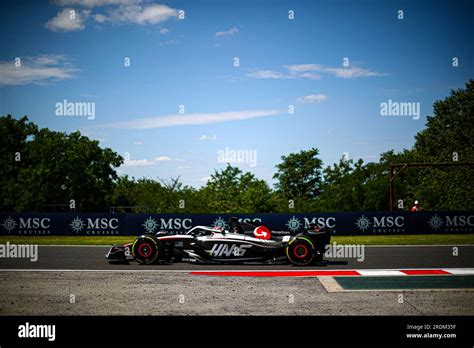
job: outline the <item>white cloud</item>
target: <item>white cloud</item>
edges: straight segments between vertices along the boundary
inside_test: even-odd
[[[349,67],[351,68],[326,68],[326,72],[330,73],[337,77],[342,78],[368,77],[378,76],[382,76],[386,75],[386,74],[373,71],[366,69],[354,67]]]
[[[283,74],[279,72],[271,70],[255,70],[257,71],[252,71],[247,74],[247,76],[260,79],[276,79],[292,77]]]
[[[129,121],[112,123],[96,126],[93,127],[104,128],[118,128],[141,129],[149,129],[171,127],[177,126],[205,124],[241,120],[279,115],[286,113],[286,110],[274,110],[254,110],[232,111],[213,113],[200,113],[181,115],[172,115],[157,117],[137,119]]]
[[[322,66],[321,65],[313,64],[300,64],[298,65],[294,65],[284,66],[285,68],[291,72],[297,73],[301,72],[312,71],[320,71],[320,70]]]
[[[54,17],[45,23],[45,28],[49,29],[53,31],[73,31],[84,30],[85,26],[84,22],[90,14],[90,10],[85,10],[81,11],[70,8],[66,8],[61,11]]]
[[[213,141],[217,140],[217,136],[215,135],[200,135],[202,136],[198,139],[201,141]]]
[[[88,8],[83,10],[76,10],[76,19],[71,21],[70,16],[71,7],[66,8],[59,12],[57,16],[48,21],[44,27],[54,31],[64,31],[81,30],[85,28],[85,21],[88,17],[92,17],[95,22],[100,23],[110,22],[115,24],[132,23],[141,25],[145,25],[149,24],[154,25],[162,23],[170,19],[178,17],[178,10],[163,4],[157,4],[139,0],[59,0],[55,2],[60,6],[75,6]],[[101,13],[95,12],[93,14],[91,9],[97,10],[94,8],[101,8]],[[169,29],[163,28],[159,31],[165,35]]]
[[[319,103],[324,101],[327,100],[327,96],[322,94],[310,94],[312,95],[308,95],[300,97],[297,98],[297,102],[300,103]]]
[[[166,5],[156,4],[143,5],[139,3],[134,3],[126,5],[121,5],[117,7],[107,8],[107,15],[102,14],[100,18],[102,22],[108,21],[116,24],[131,23],[142,25],[153,24],[153,25],[162,23],[170,19],[178,17],[178,10],[167,6]]]
[[[240,32],[236,26],[234,26],[229,29],[224,31],[219,31],[215,33],[215,37],[220,37],[224,36],[233,35]]]
[[[362,68],[356,67],[340,68],[328,67],[318,64],[298,64],[294,65],[284,65],[284,71],[266,70],[257,70],[249,72],[246,76],[254,78],[265,79],[280,79],[297,78],[317,80],[322,78],[322,74],[332,75],[341,78],[373,77],[374,76],[385,76],[386,74]]]
[[[152,160],[146,159],[130,160],[124,161],[123,165],[121,166],[130,166],[128,167],[135,166],[148,166],[155,165],[161,162],[176,161],[180,162],[179,161],[181,160],[170,158],[172,157],[164,156],[157,156],[156,158]]]
[[[300,64],[298,65],[294,65],[284,66],[292,73],[301,76],[300,72],[301,73],[316,72],[323,73],[335,76],[341,78],[371,77],[374,76],[383,76],[387,74],[374,71],[367,69],[356,67],[339,68],[329,67],[317,64]]]
[[[177,169],[190,169],[193,167],[189,165],[184,165],[182,166],[178,166]]]
[[[159,156],[155,158],[155,162],[171,161],[172,161],[172,158],[171,158],[167,156]]]
[[[254,78],[263,79],[287,79],[304,78],[316,80],[321,78],[321,75],[311,72],[307,72],[303,70],[300,71],[296,70],[291,70],[283,72],[272,70],[254,70],[249,72],[246,76]]]
[[[134,3],[138,3],[141,1],[139,0],[57,0],[54,2],[60,6],[79,6],[91,8],[95,7],[99,7],[111,5],[128,5]]]
[[[160,28],[160,33],[163,34],[163,35],[168,33],[170,31],[166,28],[162,28],[161,30]]]
[[[133,14],[132,21],[139,24],[146,24],[148,23],[153,24],[157,24],[165,21],[173,17],[178,17],[178,11],[165,5],[153,4],[148,6]]]
[[[210,176],[205,176],[207,177],[203,177],[199,180],[202,182],[206,182],[212,179],[212,177]]]
[[[136,141],[132,144],[137,145],[143,145],[143,141]]]
[[[94,20],[99,23],[103,23],[107,21],[107,17],[102,14],[95,14],[94,16]]]
[[[63,80],[73,78],[75,73],[79,70],[72,67],[64,55],[42,55],[38,56],[21,58],[21,66],[15,66],[15,61],[0,61],[0,86],[17,85],[23,85],[33,83],[40,84],[59,80]]]
[[[140,159],[138,160],[132,160],[124,161],[123,165],[122,166],[132,167],[133,166],[148,166],[157,164],[153,161],[152,161],[145,159]]]
[[[305,78],[314,80],[318,80],[321,79],[321,75],[309,72],[298,73],[297,77],[301,78]]]

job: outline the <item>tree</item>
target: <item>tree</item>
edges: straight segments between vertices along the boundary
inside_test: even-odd
[[[427,116],[426,128],[418,133],[415,138],[416,140],[414,148],[419,156],[427,162],[440,161],[453,161],[453,153],[457,153],[460,161],[474,161],[474,80],[470,80],[466,85],[466,89],[451,90],[451,95],[443,100],[434,102],[434,116]]]
[[[355,165],[351,161],[328,167],[324,172],[324,184],[322,188],[323,193],[315,200],[313,209],[321,211],[330,210],[387,210],[389,190],[389,164],[421,162],[430,163],[449,162],[455,160],[457,155],[459,161],[474,161],[474,91],[474,80],[467,82],[466,89],[451,91],[451,96],[434,104],[434,116],[429,116],[425,129],[417,134],[414,147],[397,153],[392,150],[381,154],[379,162]],[[409,209],[414,200],[419,200],[424,209],[442,210],[473,209],[474,205],[474,169],[465,167],[453,168],[408,168],[402,171],[397,178],[394,201],[395,207],[404,210]]]
[[[18,120],[14,119],[11,115],[0,117],[0,196],[0,206],[1,210],[13,210],[15,205],[15,199],[16,195],[14,186],[18,178],[19,173],[24,163],[24,158],[26,151],[27,142],[31,136],[37,133],[37,126],[30,122],[26,116],[24,116]]]
[[[451,90],[451,95],[443,100],[434,102],[434,116],[429,116],[427,121],[426,128],[417,134],[414,149],[419,160],[426,163],[441,162],[449,162],[454,160],[474,162],[474,79],[466,82],[466,89]],[[420,182],[415,192],[425,208],[436,209],[474,209],[474,185],[473,181],[474,171],[473,167],[452,167],[450,168],[428,168],[418,172]]]
[[[33,211],[43,210],[45,204],[65,203],[74,198],[78,211],[105,211],[109,205],[125,205],[146,206],[149,213],[235,213],[375,210],[387,210],[389,191],[389,164],[397,163],[426,162],[474,161],[474,80],[470,80],[465,88],[452,91],[450,96],[434,103],[434,115],[428,117],[425,129],[416,134],[414,147],[397,153],[392,150],[382,153],[378,162],[364,164],[362,160],[356,162],[343,159],[323,171],[318,149],[314,148],[282,156],[274,177],[276,190],[272,191],[266,182],[257,178],[253,174],[228,165],[225,169],[215,171],[205,186],[198,190],[182,184],[178,177],[170,180],[137,179],[117,176],[115,170],[124,160],[109,148],[102,149],[97,142],[74,132],[69,134],[40,129],[25,116],[18,120],[9,115],[0,118],[0,210]],[[474,168],[407,168],[397,177],[394,202],[397,207],[400,199],[404,204],[403,209],[408,209],[415,199],[420,201],[424,209],[474,209]]]
[[[108,205],[106,200],[111,191],[117,175],[114,168],[123,163],[123,158],[108,148],[104,149],[100,148],[98,142],[81,135],[80,132],[66,133],[51,131],[46,128],[38,130],[37,127],[27,122],[27,117],[16,122],[11,120],[11,116],[1,117],[1,133],[7,133],[13,129],[14,135],[9,138],[15,140],[14,148],[23,148],[18,171],[14,173],[10,172],[6,191],[2,198],[2,206],[18,211],[38,211],[45,210],[44,205],[69,203],[71,199],[75,201],[76,209],[80,211],[105,211]],[[7,165],[13,161],[10,155],[7,159]],[[12,146],[8,144],[7,153],[12,150]],[[16,124],[13,128],[7,128],[12,124]]]
[[[126,175],[118,178],[111,200],[112,204],[116,206],[132,206],[136,207],[131,210],[132,212],[143,213],[204,213],[206,209],[201,209],[203,204],[197,197],[197,190],[191,187],[185,185],[177,178],[173,178],[168,181],[160,179],[156,180],[144,178],[136,180],[134,178],[130,179]]]
[[[319,153],[318,149],[312,147],[312,149],[300,151],[299,153],[292,153],[287,156],[281,156],[282,163],[276,165],[277,171],[272,178],[279,180],[275,185],[276,189],[286,197],[293,200],[304,199],[311,199],[316,197],[319,193],[321,188],[322,178],[321,170],[322,166],[322,161],[317,157]]]
[[[359,210],[389,210],[389,199],[390,185],[389,180],[390,176],[389,171],[389,165],[396,163],[408,163],[417,161],[414,151],[410,149],[406,149],[397,153],[392,150],[382,153],[377,163],[369,163],[365,166],[367,177],[364,187],[365,189],[365,198],[364,203]],[[399,209],[404,210],[408,209],[415,199],[420,199],[420,197],[416,197],[415,188],[417,186],[419,179],[415,172],[409,170],[405,170],[396,178],[395,187],[394,205],[398,208],[400,199],[402,204]]]
[[[267,212],[272,211],[271,202],[271,189],[265,181],[257,179],[254,175],[248,172],[244,173],[238,168],[228,164],[226,168],[215,172],[205,186],[201,190],[201,198],[204,198],[207,204],[207,212],[218,213],[244,213]]]
[[[324,171],[324,183],[322,186],[322,193],[318,196],[314,205],[314,209],[321,211],[351,211],[358,210],[363,203],[365,195],[364,185],[367,175],[362,160],[357,161],[355,164],[353,160],[348,160],[342,157],[339,162],[331,167],[327,167]]]

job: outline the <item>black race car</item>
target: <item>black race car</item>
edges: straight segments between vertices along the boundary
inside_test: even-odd
[[[235,218],[231,218],[229,222],[230,229],[226,230],[218,227],[196,226],[192,228],[185,234],[175,234],[171,235],[166,232],[159,232],[155,235],[147,234],[137,237],[132,243],[112,246],[106,255],[106,259],[111,263],[135,261],[141,264],[176,262],[186,261],[200,263],[216,263],[220,264],[243,263],[291,263],[295,265],[306,265],[322,261],[324,252],[330,241],[331,230],[312,225],[304,232],[294,235],[287,231],[271,231],[268,227],[239,221]]]

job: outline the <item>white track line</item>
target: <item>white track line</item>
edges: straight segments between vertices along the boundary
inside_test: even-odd
[[[404,276],[407,275],[399,270],[356,270],[363,276]]]
[[[440,245],[365,245],[366,248],[374,247],[377,248],[382,248],[389,247],[387,248],[406,247],[455,247],[453,246],[460,247],[474,247],[474,244],[444,244]],[[346,243],[349,244],[355,244],[353,243]],[[342,244],[340,245],[345,245],[343,244]]]
[[[399,248],[412,247],[455,247],[453,246],[460,247],[474,247],[474,244],[446,244],[442,245],[365,245],[366,248],[394,248],[401,247]],[[37,244],[41,247],[103,247],[103,248],[112,246],[112,244],[108,245],[55,245],[41,244]],[[35,243],[30,243],[33,244]],[[343,245],[345,244],[340,244]]]
[[[414,288],[392,289],[346,289],[338,291],[328,290],[329,288],[324,287],[328,293],[337,292],[352,293],[357,292],[361,293],[366,292],[394,292],[398,293],[413,292],[473,292],[474,289],[470,288]]]
[[[105,273],[109,272],[116,273],[173,273],[189,273],[197,270],[171,270],[149,269],[142,269],[144,270],[136,269],[100,269],[96,270],[86,269],[0,269],[0,273],[3,272],[87,272],[91,273],[96,272],[101,273],[99,272]]]
[[[42,244],[38,244],[39,247],[62,247],[60,248],[69,247],[88,247],[105,248],[109,248],[113,246],[112,244],[108,245],[54,245]],[[30,243],[33,244],[35,243]]]
[[[400,272],[392,275],[407,275],[405,273],[401,273],[401,271],[416,270],[424,271],[427,270],[429,271],[434,270],[442,270],[448,272],[459,270],[463,274],[474,274],[474,268],[424,268],[412,267],[410,268],[382,269],[327,269],[323,268],[313,269],[307,269],[303,268],[295,269],[277,269],[279,270],[272,269],[268,270],[262,269],[258,270],[254,269],[242,269],[220,270],[221,269],[213,270],[204,270],[206,269],[191,270],[194,272],[283,272],[321,272],[355,271],[358,271],[362,276],[362,273],[369,275],[374,275],[386,273],[391,276],[393,272]]]
[[[469,275],[473,274],[474,269],[470,269],[468,268],[466,269],[458,268],[456,269],[442,269],[442,270],[450,273],[454,275]]]
[[[329,273],[341,271],[356,271],[362,276],[411,276],[401,272],[407,270],[441,270],[450,273],[449,275],[474,275],[474,268],[407,268],[405,269],[324,269],[288,269],[256,270],[252,269],[246,270],[241,269],[221,270],[189,269],[191,270],[174,270],[152,269],[100,269],[96,270],[90,269],[0,269],[0,272],[101,272],[132,273],[136,272],[161,273],[179,273],[202,272],[210,273],[231,272],[242,272],[246,273],[265,272],[327,272]],[[325,275],[317,275],[321,277]]]

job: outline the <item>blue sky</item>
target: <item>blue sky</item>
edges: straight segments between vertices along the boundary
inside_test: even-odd
[[[467,80],[474,77],[473,32],[474,4],[470,1],[215,1],[59,0],[55,1],[1,1],[2,44],[0,50],[0,114],[26,115],[39,126],[66,132],[78,130],[128,158],[127,162],[119,169],[120,173],[136,177],[161,178],[180,177],[184,183],[197,187],[205,183],[207,177],[226,164],[218,162],[218,150],[256,150],[257,163],[238,163],[242,169],[270,182],[281,156],[313,147],[319,148],[324,165],[332,165],[347,151],[349,158],[375,162],[381,153],[391,149],[399,150],[412,147],[415,133],[424,128],[427,115],[431,115],[433,102],[448,95],[451,89],[463,87]],[[385,117],[380,115],[380,104],[389,101],[420,104],[421,117]],[[56,116],[56,104],[64,101],[95,104],[95,117]],[[458,57],[459,65],[453,68],[452,57]],[[125,57],[130,57],[130,67],[123,66]],[[21,58],[21,67],[15,67],[15,58]],[[294,105],[294,114],[288,114],[288,105]],[[294,20],[287,18],[290,10],[294,10]],[[185,113],[179,114],[179,105],[184,105]],[[403,19],[398,19],[398,9],[403,11]],[[343,66],[343,58],[348,58],[349,66]],[[241,64],[233,66],[236,56]],[[180,10],[184,11],[184,19],[179,18]],[[71,9],[76,16],[70,19]]]

